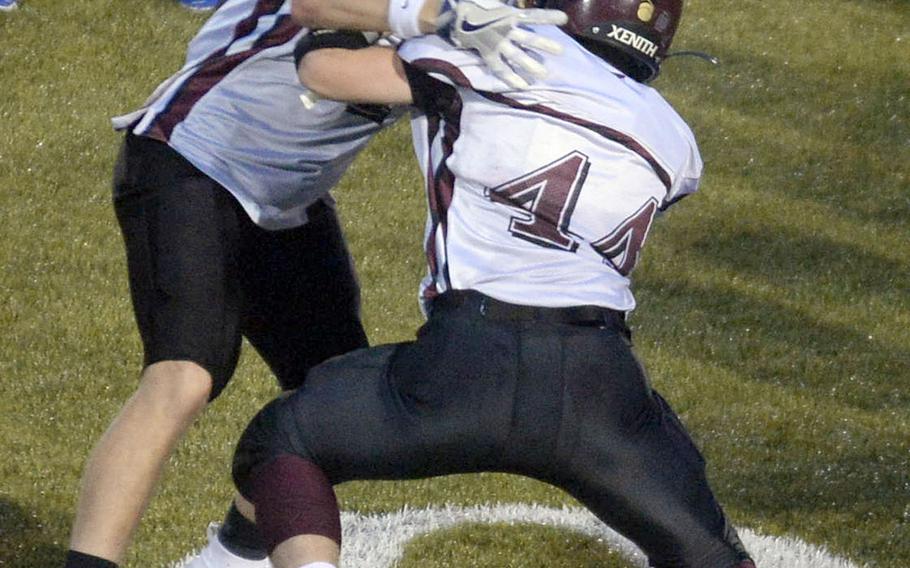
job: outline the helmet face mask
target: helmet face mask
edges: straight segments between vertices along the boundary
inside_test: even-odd
[[[589,49],[615,63],[630,76],[642,82],[650,81],[658,75],[661,61],[667,54],[681,18],[683,0],[539,0],[539,7],[562,10],[568,15],[568,21],[562,28]]]

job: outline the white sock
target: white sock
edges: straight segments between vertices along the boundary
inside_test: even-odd
[[[299,568],[338,568],[333,564],[326,562],[318,561],[320,562],[315,562],[300,566]]]

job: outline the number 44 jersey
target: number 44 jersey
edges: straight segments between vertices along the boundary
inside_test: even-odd
[[[426,178],[429,214],[425,238],[429,272],[421,287],[425,301],[448,289],[472,289],[510,303],[552,307],[595,305],[626,311],[636,307],[629,280],[655,215],[697,188],[703,165],[691,130],[657,91],[630,78],[585,49],[556,27],[537,27],[535,31],[561,43],[564,53],[541,58],[549,74],[526,90],[515,91],[492,75],[473,53],[457,50],[434,36],[407,41],[399,48],[419,112],[412,119],[415,150]]]

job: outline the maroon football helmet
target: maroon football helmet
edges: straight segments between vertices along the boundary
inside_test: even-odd
[[[657,76],[661,61],[667,54],[682,14],[682,0],[538,0],[537,4],[541,7],[562,10],[568,15],[568,23],[563,26],[564,30],[587,46],[602,46],[612,48],[623,54],[621,67],[639,81],[646,82]]]

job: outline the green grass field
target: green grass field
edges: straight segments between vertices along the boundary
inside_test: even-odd
[[[690,0],[675,47],[710,51],[723,61],[716,69],[696,59],[669,60],[657,84],[697,132],[707,167],[701,193],[684,201],[655,227],[635,278],[640,305],[633,318],[637,347],[656,384],[676,407],[706,454],[714,487],[737,524],[765,534],[794,536],[869,566],[902,568],[910,564],[910,3],[906,0]],[[84,458],[134,386],[142,357],[128,297],[122,246],[109,201],[110,171],[119,137],[109,129],[108,117],[134,108],[182,62],[183,49],[202,19],[169,0],[23,0],[20,10],[0,17],[0,567],[56,566],[65,552]],[[424,269],[420,247],[424,209],[407,127],[404,123],[377,138],[336,192],[363,283],[365,315],[372,342],[409,339],[421,320],[416,304],[416,284]],[[265,366],[247,349],[235,381],[198,423],[176,453],[129,553],[129,568],[163,566],[203,543],[206,523],[221,518],[232,492],[228,469],[234,442],[250,416],[276,392]],[[627,563],[596,542],[551,529],[471,525],[420,537],[408,550],[402,567],[627,567]],[[403,483],[349,484],[338,489],[344,509],[379,513],[448,502],[463,505],[504,502],[571,503],[562,494],[533,482],[501,475],[482,475]]]

